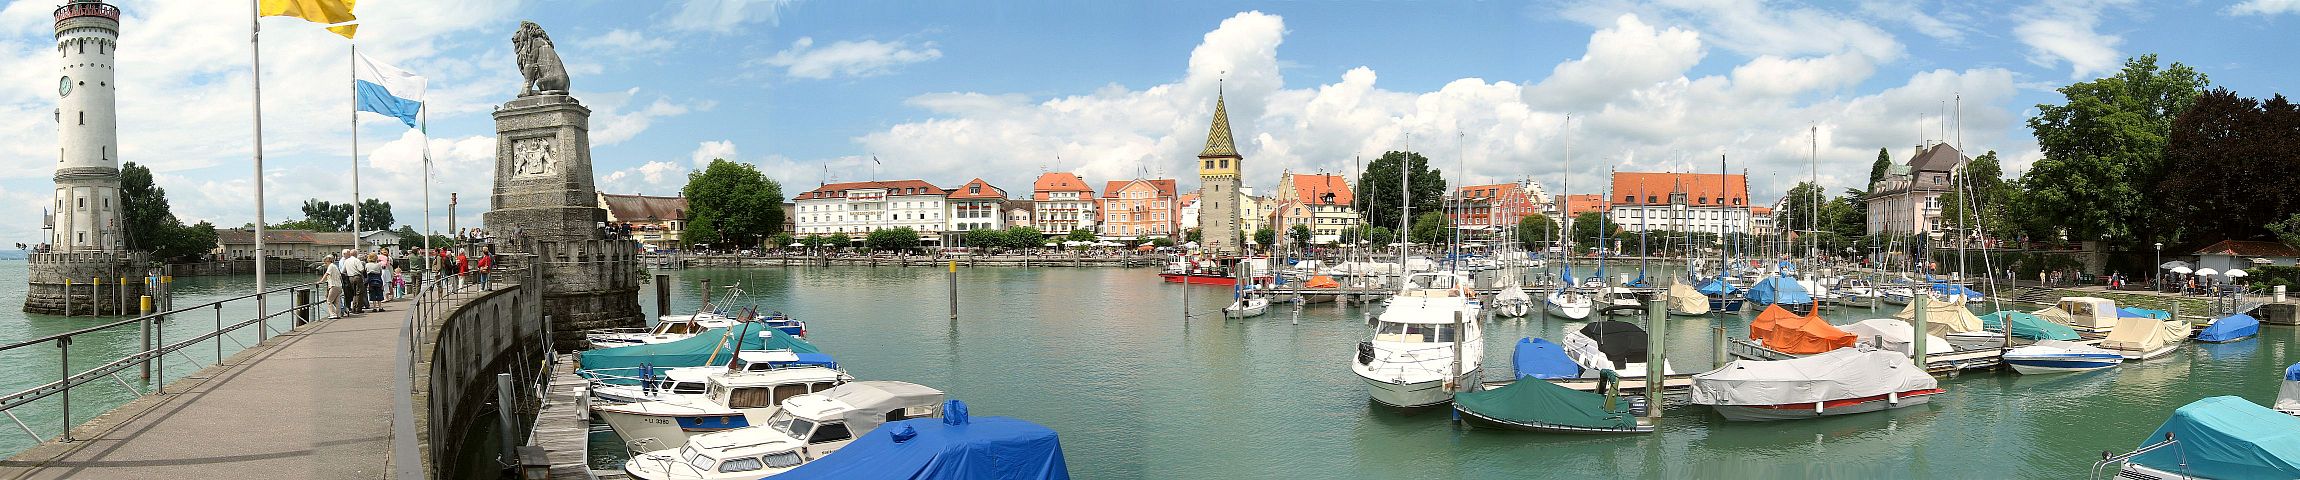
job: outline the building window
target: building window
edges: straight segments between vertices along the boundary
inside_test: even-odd
[[[1205,160],[1203,168],[1210,169],[1215,168],[1215,162],[1212,160]]]

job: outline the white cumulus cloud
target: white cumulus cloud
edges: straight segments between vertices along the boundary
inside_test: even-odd
[[[680,4],[664,23],[669,27],[678,30],[720,33],[731,33],[744,24],[755,22],[764,22],[771,25],[779,23],[779,17],[782,10],[797,2],[797,0],[686,0]]]
[[[2300,13],[2300,0],[2245,0],[2231,7],[2226,11],[2232,15],[2272,15],[2288,13]]]
[[[2014,14],[2021,21],[2014,29],[2015,36],[2030,49],[2028,60],[2033,64],[2049,67],[2064,61],[2071,68],[2070,78],[2081,78],[2115,69],[2123,58],[2117,47],[2124,41],[2121,36],[2098,32],[2104,9],[2132,4],[2132,0],[2047,0],[2041,3],[2021,8]]]
[[[865,77],[888,74],[905,65],[935,60],[941,57],[942,53],[933,42],[925,42],[914,47],[903,41],[844,40],[818,47],[812,37],[801,37],[788,48],[757,62],[766,65],[783,68],[787,76],[798,78],[825,79],[836,77]]]

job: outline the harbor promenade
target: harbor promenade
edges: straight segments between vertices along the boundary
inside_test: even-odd
[[[148,395],[72,429],[72,442],[46,442],[0,463],[0,479],[211,478],[272,479],[368,479],[392,477],[394,398],[405,395],[405,385],[394,385],[406,353],[399,336],[407,302],[385,303],[386,312],[306,324],[167,386],[163,394]]]

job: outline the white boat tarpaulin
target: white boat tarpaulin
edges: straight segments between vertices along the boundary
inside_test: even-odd
[[[1709,299],[1697,289],[1682,282],[1673,282],[1668,292],[1668,299],[1672,311],[1681,313],[1698,314],[1709,313]]]
[[[1860,338],[1862,342],[1871,344],[1880,349],[1899,352],[1905,355],[1913,356],[1914,331],[1912,325],[1901,320],[1879,318],[1866,320],[1841,327],[1841,329]],[[1946,340],[1936,335],[1928,335],[1926,349],[1929,355],[1953,353],[1956,348]]]
[[[1937,335],[1983,331],[1983,322],[1966,308],[1966,302],[1961,299],[1952,302],[1928,301],[1927,312],[1928,334]],[[1894,316],[1902,320],[1913,321],[1915,312],[1915,302],[1911,302]]]
[[[1776,361],[1736,360],[1716,370],[1695,375],[1692,389],[1693,403],[1708,405],[1780,405],[1857,398],[1936,388],[1937,381],[1898,352],[1852,348],[1839,349],[1802,358]]]

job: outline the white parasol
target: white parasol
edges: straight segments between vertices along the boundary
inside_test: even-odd
[[[2192,270],[2186,266],[2175,266],[2170,269],[2170,272],[2174,274],[2187,274],[2192,273]]]

